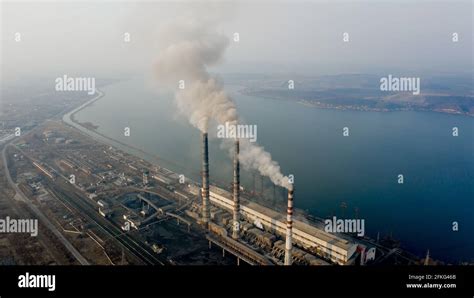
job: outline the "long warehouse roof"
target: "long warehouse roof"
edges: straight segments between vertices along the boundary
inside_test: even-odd
[[[333,245],[348,250],[356,244],[347,240],[343,238],[333,235],[300,220],[294,218],[293,223],[293,228],[301,231]],[[245,198],[241,198],[241,204],[249,208],[280,222],[286,223],[286,215],[256,203],[252,202]],[[232,198],[231,193],[223,189],[214,186],[210,186],[210,191],[229,199]]]

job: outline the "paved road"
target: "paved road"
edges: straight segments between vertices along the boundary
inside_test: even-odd
[[[3,165],[4,163],[6,177],[9,183],[13,188],[17,194],[14,196],[19,196],[21,200],[25,202],[28,206],[35,214],[40,221],[57,237],[66,248],[76,259],[81,265],[90,265],[90,264],[71,243],[67,240],[51,222],[31,201],[18,187],[14,182],[11,177],[8,167],[6,155],[6,148],[12,145],[9,144],[8,143],[2,150]]]

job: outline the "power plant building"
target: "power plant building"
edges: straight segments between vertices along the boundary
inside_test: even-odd
[[[344,265],[349,261],[356,251],[358,244],[326,232],[320,229],[296,219],[293,219],[292,235],[292,239],[295,244],[309,250],[316,251],[321,255],[326,258],[337,264]],[[240,214],[249,221],[279,235],[285,237],[287,230],[287,219],[285,213],[280,213],[250,201],[241,199],[240,204]],[[230,192],[214,186],[210,186],[209,197],[211,203],[232,213],[235,205]],[[197,194],[199,190],[191,186],[190,192]]]

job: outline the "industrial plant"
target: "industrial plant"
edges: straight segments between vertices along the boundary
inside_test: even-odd
[[[328,233],[305,218],[294,219],[293,211],[294,188],[292,184],[287,191],[288,198],[286,216],[284,212],[279,212],[263,206],[253,201],[251,197],[241,195],[239,152],[239,139],[234,140],[233,175],[231,192],[216,186],[210,186],[211,176],[209,168],[208,133],[202,133],[202,186],[190,181],[183,190],[201,199],[194,203],[185,211],[186,215],[200,223],[207,232],[206,238],[213,244],[218,246],[236,257],[239,261],[244,261],[250,264],[269,265],[328,265],[333,264],[344,265],[355,264],[357,260],[362,266],[367,261],[373,260],[374,256],[366,258],[367,245],[347,235],[337,235]]]

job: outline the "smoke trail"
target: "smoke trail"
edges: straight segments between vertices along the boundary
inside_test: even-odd
[[[166,41],[168,45],[158,55],[154,64],[155,74],[158,80],[171,86],[177,88],[179,81],[183,80],[185,88],[177,91],[175,97],[179,111],[187,117],[192,125],[204,132],[208,130],[209,122],[213,119],[220,123],[227,121],[237,123],[237,112],[234,104],[224,91],[222,87],[217,80],[211,77],[207,70],[208,67],[216,64],[221,60],[229,40],[223,35],[212,31],[193,19],[186,22],[171,24],[167,26],[162,34],[171,37]]]
[[[204,26],[205,22],[199,22],[194,19],[188,19],[187,21],[168,25],[162,33],[165,41],[165,47],[159,53],[154,64],[154,69],[157,80],[161,83],[165,83],[176,89],[175,98],[179,111],[187,117],[192,125],[204,132],[208,131],[210,121],[214,121],[220,124],[238,124],[238,114],[234,103],[224,90],[222,85],[208,73],[208,68],[220,62],[228,45],[227,37],[213,30],[213,26]],[[273,183],[288,188],[288,178],[283,175],[277,162],[273,161],[270,154],[261,147],[242,138],[239,159],[245,168],[258,170],[261,174],[270,178]],[[185,85],[184,89],[177,89],[179,80],[183,80]],[[223,145],[231,151],[233,146],[227,146],[225,141]]]
[[[240,139],[240,145],[239,160],[241,164],[246,170],[253,169],[257,170],[262,175],[267,177],[275,184],[289,189],[290,185],[288,178],[281,173],[281,169],[278,163],[272,159],[270,152],[265,151],[263,147],[250,142],[248,139]],[[222,146],[228,148],[232,155],[233,147],[233,142],[229,141],[230,142],[223,142]]]

